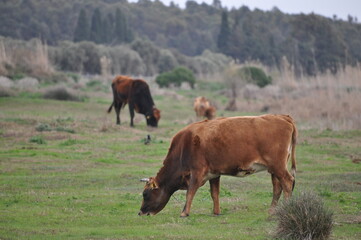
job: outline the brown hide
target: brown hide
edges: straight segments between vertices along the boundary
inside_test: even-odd
[[[196,116],[200,118],[201,117],[205,117],[210,120],[214,118],[215,118],[216,110],[216,108],[210,104],[210,103],[206,98],[202,96],[203,97],[197,97],[194,101],[194,111],[196,112]]]
[[[213,210],[214,214],[220,214],[219,199],[220,175],[229,175],[239,177],[244,177],[265,169],[272,175],[273,191],[273,198],[270,211],[273,211],[282,192],[286,198],[290,197],[293,189],[296,165],[295,154],[295,149],[297,130],[292,118],[287,115],[264,115],[253,117],[242,117],[220,118],[210,121],[206,120],[189,125],[175,135],[161,169],[153,180],[157,188],[151,189],[145,187],[140,215],[147,214],[155,214],[162,210],[174,192],[180,189],[187,189],[186,202],[181,216],[188,216],[193,198],[198,188],[202,186],[206,181],[210,181],[211,193],[214,204]],[[287,164],[290,154],[292,161],[292,175],[287,171]]]
[[[158,122],[160,118],[160,112],[155,106],[152,97],[151,97],[148,84],[144,80],[138,79],[133,79],[127,76],[118,76],[113,79],[112,83],[113,97],[113,101],[111,105],[108,110],[108,113],[111,112],[112,107],[114,106],[116,113],[117,121],[116,119],[117,124],[120,124],[120,120],[119,115],[122,108],[128,103],[129,107],[131,121],[130,125],[133,126],[134,111],[145,115],[147,123],[150,126],[157,127]]]

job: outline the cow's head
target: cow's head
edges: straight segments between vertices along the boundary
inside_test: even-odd
[[[169,200],[171,194],[166,192],[164,189],[160,188],[156,182],[155,178],[150,177],[152,178],[143,179],[140,181],[146,182],[143,193],[143,200],[140,211],[138,215],[154,215],[161,211],[165,206]]]
[[[147,115],[146,117],[147,125],[149,126],[156,127],[158,126],[158,122],[161,116],[160,115],[160,110],[153,106],[153,108],[151,114]]]

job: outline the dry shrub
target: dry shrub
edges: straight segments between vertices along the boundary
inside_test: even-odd
[[[39,84],[39,81],[37,79],[29,77],[26,77],[21,79],[17,81],[16,82],[15,87],[20,90],[30,90],[38,88]]]
[[[307,240],[324,240],[330,237],[333,225],[333,213],[324,206],[322,199],[312,192],[305,192],[294,196],[288,200],[283,202],[277,207],[275,215],[278,221],[278,224],[275,236],[278,239]]]
[[[289,71],[279,73],[273,76],[275,80],[275,84],[266,88],[261,89],[251,88],[247,85],[242,87],[238,92],[237,104],[238,110],[245,112],[267,112],[277,114],[290,114],[298,121],[300,128],[311,128],[340,130],[361,129],[361,66],[347,67],[342,71],[335,75],[328,73],[312,77],[295,78]]]
[[[0,86],[0,97],[11,97],[16,95],[13,90],[10,89],[5,87]]]
[[[0,87],[10,88],[14,86],[14,82],[8,78],[3,76],[0,76]]]
[[[42,77],[51,75],[54,71],[49,59],[48,54],[48,47],[46,43],[42,43],[40,39],[33,39],[29,41],[23,41],[0,37],[0,74],[14,77],[19,74],[25,74],[29,75]]]

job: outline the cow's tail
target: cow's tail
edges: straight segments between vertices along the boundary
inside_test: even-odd
[[[116,93],[117,95],[115,87],[115,83],[112,83],[111,88],[112,86],[113,97],[113,101],[107,111],[109,114],[112,110],[112,106],[113,107],[116,100]]]
[[[293,127],[293,130],[291,144],[292,144],[291,149],[291,164],[292,162],[291,169],[291,174],[294,178],[294,180],[292,190],[293,190],[295,185],[296,169],[296,160],[295,151],[297,139],[298,132],[296,127],[294,123],[292,123]]]
[[[114,105],[114,101],[113,101],[107,111],[109,114],[111,112],[112,108]]]

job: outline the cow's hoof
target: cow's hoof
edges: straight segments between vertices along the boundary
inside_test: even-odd
[[[183,217],[188,217],[189,215],[189,214],[182,212],[180,216],[180,217],[185,218]]]

